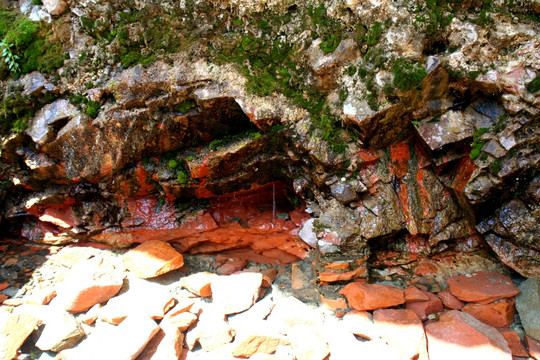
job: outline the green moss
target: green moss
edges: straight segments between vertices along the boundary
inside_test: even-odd
[[[381,22],[377,22],[372,26],[371,26],[366,35],[366,44],[370,46],[373,46],[379,43],[380,36],[383,30],[383,25]]]
[[[97,102],[92,101],[88,101],[86,105],[87,105],[85,112],[87,114],[92,118],[96,118],[99,113],[101,105]]]
[[[392,70],[394,74],[394,85],[404,91],[409,90],[419,85],[427,74],[427,72],[423,66],[419,64],[415,63],[410,63],[403,59],[397,59],[393,65]]]
[[[52,33],[50,25],[38,22],[34,22],[23,15],[19,15],[12,11],[0,10],[0,38],[4,43],[14,46],[10,49],[19,57],[19,68],[22,73],[26,73],[37,70],[41,72],[50,73],[63,65],[65,52],[62,44]]]
[[[175,110],[176,110],[181,113],[185,113],[191,109],[195,108],[196,106],[196,101],[191,99],[190,100],[186,100],[176,106]]]
[[[502,159],[496,159],[489,165],[491,170],[492,174],[497,175],[499,172],[502,166]]]
[[[331,53],[337,48],[341,41],[341,37],[338,35],[332,34],[330,34],[324,38],[320,45],[321,50],[326,54]]]

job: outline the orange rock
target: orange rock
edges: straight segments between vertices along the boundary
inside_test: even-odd
[[[423,293],[428,296],[429,300],[428,301],[424,301],[410,302],[406,303],[406,309],[414,311],[419,318],[423,321],[428,320],[428,315],[440,312],[442,312],[444,308],[441,300],[435,295],[429,292]]]
[[[269,269],[264,269],[260,271],[263,276],[262,285],[262,287],[267,288],[271,287],[271,286],[275,279],[277,275],[277,270],[274,268],[267,268]]]
[[[214,280],[211,285],[212,293],[212,302],[227,315],[244,311],[250,308],[258,298],[260,288],[262,284],[262,274],[258,273],[242,272],[227,276],[221,276]]]
[[[179,313],[169,316],[167,315],[160,324],[161,329],[178,328],[181,332],[185,331],[197,320],[198,316],[188,311],[186,312]]]
[[[7,288],[8,286],[9,288],[9,283],[0,283],[0,291],[1,291]]]
[[[148,343],[142,352],[137,358],[137,360],[175,360],[179,359],[183,350],[182,344],[183,345],[184,336],[179,328],[166,330],[160,329],[152,338]]]
[[[342,262],[335,262],[326,264],[325,267],[326,270],[345,270],[349,268],[350,267],[350,263],[346,261]]]
[[[357,310],[373,310],[382,308],[386,308],[403,304],[405,301],[403,290],[393,286],[376,284],[365,284],[357,282],[353,282],[345,286],[339,293],[346,297],[350,306]]]
[[[4,323],[0,325],[0,359],[5,360],[10,360],[17,357],[17,352],[20,346],[24,343],[26,339],[37,327],[40,321],[36,317],[25,314],[19,314],[15,315],[11,315]]]
[[[9,297],[4,294],[0,294],[0,304],[3,304]]]
[[[462,311],[469,313],[479,320],[493,327],[498,328],[507,327],[514,322],[515,306],[515,298],[505,298],[489,304],[468,304],[463,307]]]
[[[55,288],[51,287],[47,287],[45,288],[37,291],[31,295],[27,302],[28,303],[30,304],[45,305],[49,304],[51,300],[57,296],[57,293]]]
[[[512,360],[511,352],[503,336],[494,328],[481,322],[469,314],[454,310],[450,310],[441,314],[439,321],[431,322],[425,326],[425,331],[428,343],[428,351],[430,360],[476,360],[480,359],[501,360]]]
[[[324,271],[319,273],[319,280],[322,282],[326,282],[347,281],[359,277],[364,277],[367,273],[367,269],[364,267],[359,267],[352,271],[341,273],[336,273],[332,271]]]
[[[520,291],[512,282],[510,278],[501,274],[485,272],[477,272],[469,274],[456,276],[452,277],[447,280],[450,292],[459,299],[466,302],[471,302],[483,304],[487,304],[503,298],[508,298],[517,295]]]
[[[5,260],[3,264],[5,266],[9,266],[17,263],[18,261],[18,259],[16,258],[9,258]]]
[[[524,357],[528,357],[529,354],[522,342],[518,334],[514,331],[508,328],[502,328],[497,330],[499,330],[507,342],[511,350],[513,356]]]
[[[409,286],[409,287],[404,289],[404,294],[406,303],[411,302],[423,301],[427,301],[430,300],[429,296],[423,291],[413,286]]]
[[[533,338],[527,335],[525,335],[525,340],[528,350],[530,356],[536,360],[540,360],[540,341]]]
[[[465,304],[465,303],[460,300],[453,295],[451,294],[450,290],[447,288],[437,294],[446,308],[453,310],[461,310]]]
[[[96,304],[105,302],[118,293],[123,284],[124,274],[113,267],[102,264],[102,259],[97,258],[93,258],[78,263],[73,267],[64,280],[57,288],[57,295],[55,302],[60,304],[68,311],[72,313],[79,313],[87,310]]]
[[[293,263],[291,267],[291,286],[293,290],[299,290],[305,288],[308,284],[308,279],[306,276],[299,267],[299,263]]]
[[[274,353],[279,346],[283,346],[290,345],[290,342],[284,337],[277,334],[269,334],[265,333],[264,329],[254,329],[254,333],[248,336],[235,346],[232,355],[236,357],[243,357],[248,358],[257,353],[270,354]]]
[[[398,351],[403,359],[409,359],[428,360],[428,355],[426,345],[426,340],[422,323],[418,317],[413,311],[404,309],[381,309],[375,311],[373,315],[374,326],[377,332],[385,342]]]
[[[321,293],[321,302],[322,306],[330,310],[337,311],[335,310],[346,309],[348,308],[347,303],[345,299],[341,297],[336,298],[338,299],[332,299],[324,297]]]
[[[216,280],[220,276],[214,273],[206,272],[200,272],[180,279],[179,285],[194,294],[198,296],[204,297],[208,297],[212,295],[211,285],[212,281]]]
[[[217,273],[220,275],[229,275],[242,270],[248,265],[249,261],[245,259],[239,259],[235,258],[237,259],[230,259],[223,264],[223,265],[218,268]]]
[[[183,266],[183,256],[175,250],[169,243],[155,240],[156,241],[148,241],[140,245],[124,254],[123,261],[127,268],[141,278],[152,278],[179,268]]]

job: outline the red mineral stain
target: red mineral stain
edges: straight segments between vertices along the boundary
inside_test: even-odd
[[[409,145],[406,141],[395,145],[390,148],[391,154],[391,159],[392,165],[390,170],[399,178],[403,178],[407,174],[408,170],[407,164],[410,159],[410,154]]]

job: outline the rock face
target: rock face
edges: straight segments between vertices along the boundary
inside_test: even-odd
[[[521,318],[524,329],[529,336],[536,339],[540,339],[540,316],[537,311],[540,304],[540,277],[536,277],[527,280],[520,285],[520,289],[521,293],[516,297],[516,307]]]
[[[539,219],[540,109],[538,55],[537,51],[538,25],[533,21],[538,2],[504,3],[479,9],[476,2],[412,5],[407,2],[325,2],[294,4],[284,1],[250,0],[249,4],[224,0],[217,5],[205,0],[189,6],[168,0],[161,7],[152,2],[115,1],[106,5],[93,1],[46,0],[40,6],[21,1],[21,10],[34,20],[60,17],[26,39],[8,34],[21,67],[13,77],[7,64],[1,66],[0,227],[31,241],[59,245],[77,241],[94,241],[121,248],[152,241],[169,242],[180,254],[249,251],[249,259],[284,264],[306,257],[310,249],[318,253],[316,268],[323,283],[389,276],[468,272],[491,267],[495,258],[529,279],[540,273]],[[231,274],[246,262],[223,264],[220,274]],[[337,261],[349,262],[349,269],[324,269]],[[4,15],[10,24],[20,14],[11,9]],[[68,54],[52,62],[53,54]],[[426,257],[438,260],[427,265]]]

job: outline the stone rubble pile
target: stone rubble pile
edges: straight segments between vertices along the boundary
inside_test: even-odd
[[[183,256],[165,242],[153,241],[138,246],[115,259],[102,255],[73,258],[71,268],[55,286],[37,290],[30,296],[6,299],[0,309],[0,359],[94,359],[296,359],[301,360],[350,359],[360,353],[364,359],[417,359],[422,360],[461,359],[540,359],[540,277],[528,279],[517,286],[505,275],[480,271],[447,278],[444,285],[423,277],[404,289],[388,284],[369,284],[363,280],[348,282],[333,298],[321,296],[323,306],[315,307],[287,294],[285,286],[307,289],[314,286],[309,279],[297,280],[299,268],[293,263],[288,285],[274,280],[284,271],[270,271],[254,265],[229,275],[220,275],[210,272],[186,273],[178,278],[184,264]]]

